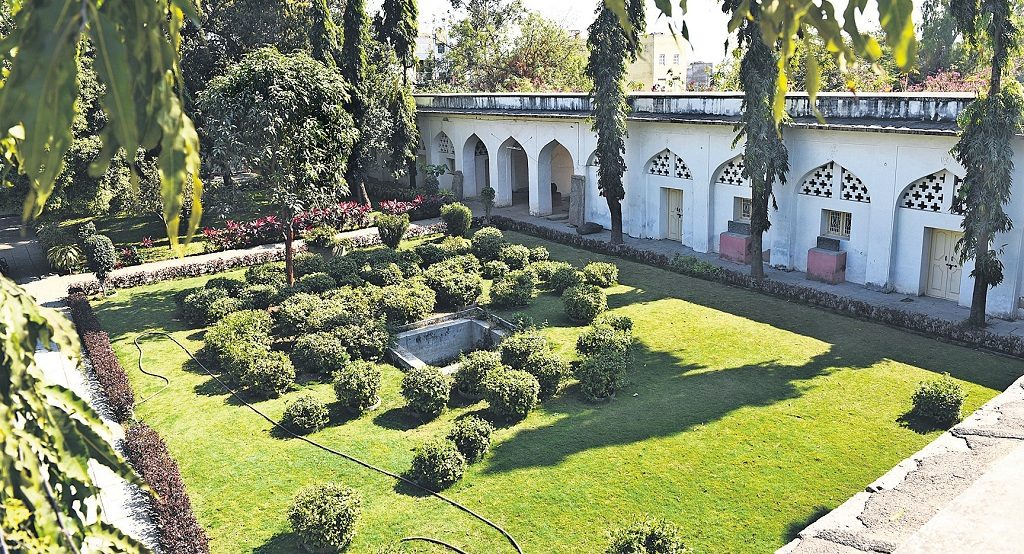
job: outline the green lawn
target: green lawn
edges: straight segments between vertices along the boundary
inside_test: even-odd
[[[603,548],[606,531],[642,514],[668,518],[683,527],[690,545],[700,552],[770,552],[785,543],[814,516],[836,506],[939,434],[915,432],[900,423],[917,382],[947,371],[965,384],[971,411],[1002,390],[1024,371],[1023,363],[618,259],[621,285],[608,290],[612,312],[633,317],[641,349],[627,387],[610,404],[585,404],[572,386],[517,425],[497,431],[495,447],[448,493],[506,527],[529,553],[597,552]],[[138,408],[138,415],[162,434],[180,465],[201,524],[209,531],[214,552],[296,552],[285,513],[295,489],[317,480],[337,480],[358,489],[365,502],[354,552],[371,552],[411,534],[442,538],[475,553],[512,551],[496,532],[436,499],[407,495],[389,479],[295,441],[275,438],[266,423],[224,395],[206,376],[182,369],[186,356],[166,341],[145,341],[145,365],[172,378],[170,388]],[[315,439],[384,467],[404,472],[418,443],[446,432],[452,420],[485,404],[452,408],[436,421],[421,425],[403,415],[398,387],[401,375],[396,369],[385,376],[382,408],[356,420],[339,417]],[[96,307],[141,398],[159,390],[161,383],[138,372],[133,338],[144,329],[168,330],[197,350],[202,344],[202,331],[188,330],[175,319],[173,292],[203,283],[204,277],[122,291]],[[559,298],[545,292],[525,312],[548,325],[547,334],[567,357],[581,328],[567,322]],[[548,247],[554,258],[578,263],[606,258],[521,235],[507,234],[512,241]],[[258,405],[276,417],[299,392]],[[326,402],[335,400],[328,384],[306,387]]]

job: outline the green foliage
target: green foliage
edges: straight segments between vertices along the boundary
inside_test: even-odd
[[[277,262],[268,262],[253,266],[246,269],[245,276],[246,281],[251,284],[256,284],[271,285],[279,288],[285,286],[284,264]]]
[[[427,366],[420,368],[409,369],[402,381],[401,392],[406,401],[408,409],[422,417],[434,418],[442,413],[449,399],[452,386],[452,379],[441,372],[438,368]]]
[[[316,332],[299,336],[296,340],[290,356],[295,367],[301,372],[317,374],[322,377],[328,377],[349,364],[350,356],[345,346],[336,336],[329,332]]]
[[[468,463],[474,463],[482,458],[490,446],[493,427],[488,421],[476,416],[468,416],[457,420],[449,432],[447,437],[463,455]]]
[[[567,289],[585,284],[586,280],[584,274],[571,265],[566,263],[556,262],[557,265],[548,280],[548,286],[555,292],[560,294],[564,293]]]
[[[480,197],[484,205],[485,211],[485,222],[489,224],[491,216],[495,203],[496,191],[488,183],[480,192]]]
[[[564,381],[570,373],[569,364],[552,351],[545,349],[532,352],[527,359],[523,369],[535,377],[539,385],[539,399],[544,400],[550,398],[558,393]]]
[[[566,315],[576,323],[591,323],[599,315],[607,309],[607,299],[605,293],[599,288],[593,285],[578,285],[565,290],[562,296]]]
[[[305,394],[296,399],[286,407],[282,417],[282,425],[299,434],[306,434],[315,432],[324,428],[329,423],[329,412],[327,406],[313,395]]]
[[[47,251],[47,259],[51,267],[55,270],[61,273],[71,273],[78,270],[85,262],[85,258],[83,252],[77,245],[71,244],[62,244],[50,247]]]
[[[472,243],[473,253],[481,260],[488,261],[497,260],[505,244],[503,233],[499,229],[492,227],[485,227],[478,230],[473,234]]]
[[[538,246],[533,248],[529,249],[529,261],[532,263],[548,261],[550,257],[550,254],[547,248],[543,246]]]
[[[498,352],[483,350],[477,350],[461,356],[458,361],[459,366],[454,376],[454,386],[457,392],[470,398],[480,397],[483,392],[482,384],[485,377],[491,372],[502,368],[501,356]]]
[[[345,365],[336,375],[334,389],[340,404],[349,411],[355,414],[361,414],[373,407],[380,399],[379,394],[382,373],[380,368],[377,364],[366,361],[355,361]]]
[[[355,490],[338,484],[324,483],[310,485],[300,490],[293,499],[288,515],[292,528],[299,537],[305,549],[311,552],[331,551],[336,552],[345,550],[356,535],[356,525],[361,514],[361,498]]]
[[[390,325],[403,325],[420,320],[432,313],[436,304],[436,293],[426,284],[422,278],[414,278],[403,283],[385,287],[381,290],[379,306],[385,315]]]
[[[79,242],[83,243],[90,237],[96,234],[97,230],[94,221],[89,220],[79,226],[76,230],[76,236]]]
[[[312,252],[300,252],[294,256],[294,269],[297,277],[301,277],[309,274],[326,272],[327,268],[327,263],[324,257],[318,253]]]
[[[243,310],[229,314],[208,329],[204,336],[205,346],[217,359],[220,365],[224,365],[231,346],[239,346],[244,350],[269,350],[272,340],[270,334],[272,322],[270,314],[262,310]]]
[[[498,369],[487,374],[483,381],[484,395],[493,413],[502,418],[509,420],[518,420],[523,418],[536,407],[539,398],[540,386],[537,379],[528,372],[514,369]]]
[[[360,266],[353,256],[335,256],[329,260],[326,268],[327,272],[336,282],[340,286],[362,286],[364,280],[359,276]]]
[[[223,300],[231,301],[226,290],[219,288],[198,289],[188,294],[183,298],[180,309],[183,319],[195,326],[203,326],[217,321],[226,313],[220,313],[219,308],[225,307],[223,302],[215,304]]]
[[[87,261],[90,268],[96,276],[97,280],[104,282],[116,265],[117,257],[113,244],[109,238],[103,235],[92,235],[85,239],[84,244],[84,249]]]
[[[574,375],[580,384],[580,390],[586,399],[592,401],[604,400],[615,394],[625,384],[628,359],[624,353],[612,350],[605,350],[596,352],[584,358],[574,370]]]
[[[517,244],[509,244],[500,249],[499,256],[500,260],[504,262],[513,270],[519,270],[525,268],[530,261],[530,250],[525,246]]]
[[[441,220],[445,223],[448,234],[453,237],[464,237],[468,235],[472,222],[473,217],[470,208],[461,203],[457,203],[448,204],[441,207]]]
[[[255,309],[267,309],[272,305],[279,292],[278,288],[269,284],[252,284],[242,288],[238,296],[242,303]]]
[[[648,519],[637,521],[627,527],[612,532],[610,544],[604,554],[684,554],[688,551],[683,541],[682,532],[677,526],[664,520]]]
[[[377,214],[375,222],[382,242],[387,246],[393,249],[397,248],[408,229],[410,224],[408,214],[395,215],[387,214]]]
[[[618,283],[618,268],[615,264],[604,262],[590,262],[584,266],[583,271],[587,283],[601,287],[609,287]]]
[[[598,323],[610,325],[614,329],[620,331],[631,333],[634,326],[634,322],[629,316],[619,315],[606,315],[599,318]]]
[[[213,277],[206,282],[204,286],[205,289],[217,288],[225,290],[230,295],[237,295],[245,285],[245,282],[241,279],[225,277]]]
[[[620,329],[608,323],[599,322],[594,324],[579,336],[576,343],[576,351],[582,356],[595,355],[604,351],[613,351],[625,354],[629,354],[633,346],[634,339],[630,329]]]
[[[458,309],[475,302],[482,292],[483,288],[483,281],[478,273],[461,270],[458,263],[450,264],[445,263],[432,265],[424,273],[424,278],[428,286],[435,291],[438,305],[445,308]]]
[[[327,330],[338,324],[345,314],[345,308],[340,303],[321,298],[309,293],[297,293],[281,303],[280,308],[275,314],[281,333],[286,336],[297,336],[301,334]]]
[[[567,268],[572,269],[572,266],[566,262],[554,261],[538,261],[536,262],[532,262],[528,267],[537,276],[539,283],[548,283],[556,271],[562,268]]]
[[[528,328],[512,335],[502,341],[499,347],[502,363],[514,369],[525,369],[529,357],[535,352],[542,352],[551,349],[547,340],[537,328]]]
[[[429,442],[418,448],[413,458],[411,467],[408,474],[409,478],[424,487],[436,491],[443,490],[449,487],[462,478],[465,472],[467,463],[464,456],[452,441],[445,439],[440,439]]]
[[[943,426],[948,426],[961,421],[963,404],[966,399],[966,393],[961,385],[945,372],[942,376],[929,381],[921,382],[913,394],[911,414]]]
[[[525,306],[532,300],[537,283],[537,278],[532,271],[525,269],[520,269],[505,274],[494,281],[490,290],[491,303],[501,308]]]
[[[499,260],[492,261],[488,261],[483,263],[481,270],[482,276],[487,279],[498,279],[507,274],[510,270],[509,266],[504,262]]]
[[[312,246],[320,248],[333,248],[336,244],[338,232],[334,227],[326,225],[321,225],[311,228],[304,232],[303,237],[306,243]]]
[[[403,280],[403,273],[400,267],[394,263],[390,263],[386,265],[372,266],[366,266],[360,271],[359,276],[369,283],[381,287],[400,284]]]
[[[297,285],[301,290],[316,294],[325,292],[334,288],[337,286],[333,278],[325,272],[317,272],[303,275],[298,281]]]
[[[240,379],[250,390],[267,397],[276,397],[288,390],[295,380],[295,369],[287,355],[282,352],[274,351],[265,351],[257,353],[248,360],[248,366],[244,370]]]

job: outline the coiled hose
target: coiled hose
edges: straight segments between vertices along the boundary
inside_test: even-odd
[[[350,461],[371,470],[387,476],[427,493],[470,515],[498,532],[505,537],[518,554],[523,554],[523,551],[513,536],[499,525],[464,505],[437,492],[423,486],[401,475],[379,467],[293,432],[285,426],[271,418],[248,402],[217,375],[209,370],[190,350],[168,333],[159,331],[149,331],[136,336],[134,342],[139,354],[138,365],[141,373],[161,380],[165,383],[159,390],[139,401],[136,405],[141,405],[163,392],[170,384],[169,377],[144,370],[142,361],[143,351],[139,340],[147,336],[160,336],[170,340],[182,350],[201,368],[204,373],[213,379],[232,396],[252,411],[291,438],[297,439],[321,450]],[[440,545],[460,554],[468,554],[463,550],[438,539],[414,536],[402,538],[400,542],[420,541]]]

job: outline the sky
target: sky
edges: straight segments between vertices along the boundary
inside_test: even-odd
[[[690,44],[681,43],[681,47],[687,49],[689,61],[704,61],[716,63],[725,57],[724,43],[727,38],[726,26],[728,19],[721,11],[720,2],[711,0],[688,0],[689,12],[686,17],[690,35]],[[522,0],[527,9],[534,10],[570,29],[585,31],[594,18],[596,0]],[[441,19],[451,8],[450,0],[418,0],[421,30],[429,28],[434,18]],[[668,20],[657,11],[652,0],[648,0],[648,32],[668,32]],[[858,22],[869,27],[877,26],[877,12],[869,8],[872,13],[868,13]],[[838,12],[846,8],[845,0],[833,0]],[[915,22],[920,20],[920,2],[915,0]]]

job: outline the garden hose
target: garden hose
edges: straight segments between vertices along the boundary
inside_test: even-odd
[[[201,368],[203,372],[214,380],[233,397],[259,416],[287,435],[329,453],[343,458],[371,470],[392,478],[427,493],[472,516],[497,531],[505,537],[518,554],[523,554],[523,551],[512,535],[502,527],[466,506],[401,475],[379,467],[298,434],[268,416],[246,400],[217,375],[209,370],[190,350],[168,333],[159,331],[149,331],[136,336],[134,343],[139,353],[139,368],[142,373],[163,380],[164,384],[161,389],[136,404],[139,405],[161,393],[169,386],[170,380],[165,376],[145,371],[142,362],[143,351],[140,342],[141,338],[152,335],[167,338],[181,349]],[[461,554],[467,554],[464,550],[437,539],[425,537],[404,537],[399,542],[422,541],[442,546]]]

